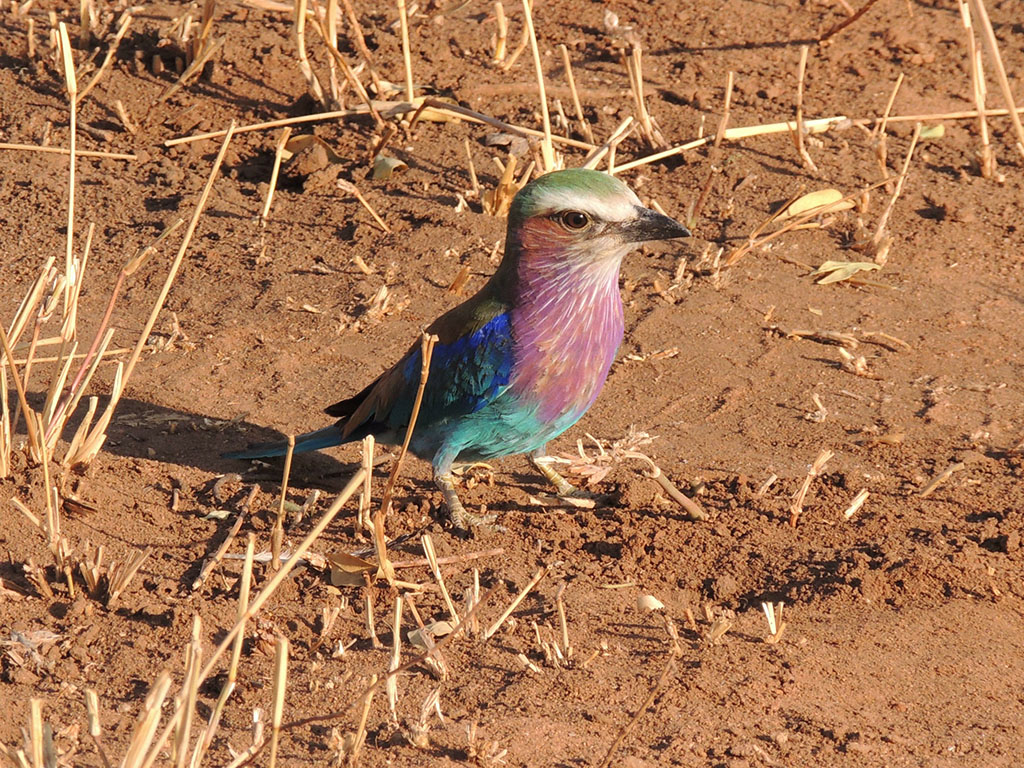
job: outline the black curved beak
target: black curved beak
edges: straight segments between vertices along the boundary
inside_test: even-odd
[[[627,242],[645,242],[686,237],[692,235],[688,229],[672,218],[650,209],[637,207],[637,217],[631,221],[623,225],[622,232]]]

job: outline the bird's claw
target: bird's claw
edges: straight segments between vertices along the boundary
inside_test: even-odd
[[[493,513],[480,515],[469,512],[462,504],[450,504],[449,515],[453,526],[460,531],[467,532],[474,530],[502,533],[508,531],[505,527],[496,523],[497,515]]]

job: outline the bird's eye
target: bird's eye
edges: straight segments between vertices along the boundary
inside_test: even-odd
[[[583,229],[588,226],[591,220],[587,214],[579,211],[570,211],[563,211],[559,216],[559,220],[564,227],[569,230],[578,231]]]

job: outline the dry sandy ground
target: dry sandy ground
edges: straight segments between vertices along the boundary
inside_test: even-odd
[[[691,523],[634,461],[616,462],[595,488],[610,498],[596,509],[540,509],[528,499],[545,488],[524,459],[497,461],[493,480],[461,491],[467,504],[497,513],[508,531],[464,540],[449,532],[425,463],[407,462],[387,527],[397,560],[421,558],[420,535],[430,532],[440,555],[463,558],[442,568],[460,611],[476,567],[487,601],[477,613],[486,628],[540,567],[547,574],[491,640],[456,636],[443,650],[449,677],[439,681],[420,663],[398,676],[397,726],[380,694],[370,705],[360,765],[597,765],[634,714],[612,765],[1012,766],[1024,751],[1024,644],[1022,382],[1024,165],[1006,117],[989,120],[999,177],[977,174],[977,121],[924,119],[945,133],[919,142],[889,224],[888,262],[861,282],[820,285],[808,273],[826,260],[871,260],[850,247],[878,225],[890,193],[876,188],[864,208],[830,216],[825,227],[784,234],[723,269],[721,263],[781,203],[803,190],[856,191],[881,179],[871,127],[848,125],[807,140],[817,174],[807,170],[786,133],[723,143],[622,174],[641,196],[682,219],[714,172],[693,240],[631,255],[622,269],[628,334],[601,399],[553,449],[570,456],[587,433],[610,445],[634,428],[655,437],[644,449],[679,487],[694,491],[711,519]],[[105,749],[119,762],[152,681],[167,667],[178,691],[194,615],[206,659],[235,619],[241,562],[228,558],[199,590],[191,589],[203,561],[223,542],[244,499],[258,487],[231,555],[254,533],[257,551],[269,550],[281,468],[253,472],[218,455],[246,443],[326,425],[323,407],[355,392],[400,355],[434,316],[460,299],[447,289],[465,267],[471,293],[493,269],[504,221],[457,202],[470,188],[465,139],[485,190],[498,183],[489,128],[451,121],[400,129],[387,150],[409,167],[384,182],[367,179],[366,153],[378,134],[368,118],[305,124],[339,156],[307,155],[284,169],[268,225],[258,225],[280,129],[238,134],[102,453],[82,472],[52,468],[62,490],[95,509],[64,506],[63,531],[77,556],[102,543],[111,562],[153,550],[119,601],[69,594],[38,531],[9,503],[12,497],[43,513],[43,473],[16,450],[11,475],[0,481],[0,631],[0,741],[20,747],[31,695],[40,698],[64,765],[102,765],[85,728],[84,690],[98,691]],[[807,118],[880,116],[901,72],[894,117],[973,109],[964,29],[952,0],[882,0],[824,47],[814,41],[845,16],[841,4],[729,1],[612,5],[642,41],[648,108],[671,145],[718,126],[728,71],[736,72],[729,125],[754,125],[792,118],[801,44],[810,44],[803,107]],[[223,43],[206,75],[159,102],[175,78],[171,26],[184,6],[140,6],[108,73],[79,106],[79,148],[134,154],[134,160],[79,159],[75,248],[91,221],[97,225],[79,310],[81,343],[91,341],[121,265],[177,217],[190,217],[220,142],[164,146],[173,137],[315,111],[296,62],[289,16],[236,3],[218,3],[212,35]],[[313,563],[293,572],[248,628],[238,683],[205,764],[224,765],[249,744],[253,708],[270,709],[274,638],[288,637],[291,651],[284,721],[296,724],[281,733],[280,764],[333,764],[339,742],[358,727],[357,697],[389,664],[394,590],[335,586]],[[540,126],[530,50],[506,72],[489,63],[495,23],[491,3],[429,2],[413,16],[410,35],[415,83],[516,125]],[[0,318],[6,324],[48,255],[65,258],[67,156],[4,150],[0,159]],[[634,109],[618,36],[606,32],[602,3],[537,2],[536,23],[549,94],[573,114],[557,44],[567,44],[586,116],[600,142]],[[70,127],[63,81],[44,38],[51,1],[33,5],[37,59],[26,57],[26,20],[4,12],[0,25],[0,140],[66,146]],[[323,491],[304,519],[285,529],[285,547],[297,544],[358,466],[357,446],[296,458],[289,497],[298,502]],[[113,318],[115,348],[134,345],[181,239],[176,233],[128,284]],[[355,1],[380,76],[403,81],[396,9]],[[1019,102],[1024,60],[1019,0],[989,0],[988,9]],[[351,503],[312,548],[318,554],[361,550]],[[400,577],[429,586],[414,601],[424,622],[448,616],[429,570],[410,567]],[[888,173],[900,172],[915,122],[895,119],[888,127]],[[790,502],[823,448],[835,453],[811,484],[797,526],[790,526]],[[430,714],[428,741],[417,748],[408,738],[428,694],[437,689],[444,723]],[[562,586],[573,657],[562,664],[544,656],[561,638],[555,598]],[[226,678],[220,666],[199,691],[197,724],[206,720]],[[637,597],[656,595],[681,639],[674,658],[662,615],[637,612]],[[393,230],[385,234],[335,179],[353,181]],[[783,634],[771,643],[762,602],[783,603]],[[37,365],[28,398],[39,408],[54,366]],[[54,597],[46,599],[24,574],[29,558],[44,568]],[[618,164],[651,151],[637,133],[618,147]],[[312,27],[307,41],[316,72],[327,73],[325,48]],[[868,375],[853,374],[829,334],[840,334]],[[522,7],[507,2],[511,49],[521,39]],[[385,649],[375,649],[365,630],[367,598]],[[376,504],[393,461],[387,452],[373,479]],[[105,396],[115,369],[104,363],[91,389]],[[871,496],[849,521],[842,514],[862,488]],[[139,128],[131,135],[116,114],[118,99]],[[101,3],[101,26],[114,28],[114,7]],[[930,481],[952,465],[958,469],[925,497]],[[75,55],[102,61],[108,42]],[[342,24],[342,55],[359,61]],[[323,609],[341,611],[325,633]],[[989,106],[1004,106],[992,79]],[[257,588],[272,575],[258,563]],[[244,477],[213,486],[228,471]]]

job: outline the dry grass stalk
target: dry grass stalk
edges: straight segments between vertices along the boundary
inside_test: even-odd
[[[969,64],[972,84],[972,92],[978,113],[979,130],[981,145],[978,155],[979,174],[985,178],[992,178],[995,172],[996,162],[990,144],[989,134],[985,110],[986,87],[980,50],[978,49],[973,27],[970,11],[967,0],[959,0],[959,7],[962,21],[967,37]]]
[[[212,189],[234,132],[233,120],[222,143],[179,250],[172,264],[156,302],[129,360],[123,369],[119,363],[107,408],[76,454],[65,459],[70,465],[81,464],[88,464],[100,450],[106,438],[106,430],[123,391],[123,386],[127,383],[142,352],[179,270]]]
[[[277,757],[284,705],[285,693],[287,685],[289,642],[285,636],[278,636],[275,645],[275,657],[272,702],[270,755],[268,764],[270,768],[276,768]]]
[[[630,36],[629,50],[625,56],[625,63],[636,110],[636,116],[645,140],[651,148],[664,148],[668,145],[647,108],[644,92],[642,69],[642,48],[638,37]]]
[[[382,85],[374,67],[371,54],[366,44],[362,29],[350,0],[342,0],[351,30],[351,38],[365,63],[377,94],[383,93]]]
[[[446,586],[438,562],[431,536],[428,534],[423,534],[421,538],[421,544],[426,557],[434,577],[437,583],[450,616],[454,627],[460,623],[460,618]]]
[[[403,607],[403,598],[400,593],[395,599],[392,626],[392,652],[389,667],[389,673],[399,668],[401,664],[401,626]],[[392,723],[398,723],[397,710],[397,677],[389,674],[386,680],[386,689],[388,701],[389,712]]]
[[[829,449],[822,449],[811,466],[803,483],[791,501],[789,524],[795,528],[799,518],[803,511],[803,506],[812,481],[821,474],[825,464],[834,456],[834,452]]]
[[[684,153],[712,142],[714,138],[705,136],[620,165],[616,169],[616,174]],[[726,129],[722,140],[737,140],[757,136],[788,132],[792,133],[797,128],[794,121],[783,122],[739,127]],[[805,121],[804,130],[809,134],[826,132],[849,119],[842,115],[825,118],[819,118]]]
[[[68,281],[65,288],[65,312],[67,312],[73,287],[75,262],[73,257],[75,193],[77,97],[78,89],[71,46],[68,37],[67,29],[64,23],[60,21],[59,28],[61,57],[63,65],[66,86],[69,98],[69,153],[70,157],[69,172],[69,192],[65,262],[65,275]],[[73,325],[70,330],[73,336]]]
[[[66,395],[57,407],[53,409],[46,428],[45,439],[48,446],[52,449],[78,404],[112,338],[112,331],[107,328],[121,290],[127,278],[133,275],[151,255],[155,253],[158,245],[167,237],[177,230],[184,222],[179,218],[176,222],[164,230],[154,243],[140,250],[120,271],[106,309],[89,350],[83,359],[82,364]],[[74,440],[63,460],[66,467],[69,463],[69,457],[75,456],[78,448],[84,440],[86,432],[91,422],[91,414],[82,422],[76,435],[77,445]]]
[[[544,577],[547,572],[547,568],[542,567],[535,574],[525,587],[516,596],[507,608],[491,626],[483,634],[482,639],[485,641],[489,639],[498,631],[505,621],[519,605]]]
[[[384,128],[384,122],[377,109],[376,103],[371,99],[365,88],[335,44],[331,43],[329,32],[319,17],[315,17],[319,32],[333,61],[337,63],[348,83],[363,102],[365,110],[344,110],[334,113],[339,116],[350,116],[369,113],[379,128]],[[379,81],[374,79],[375,86],[379,89],[380,85]]]
[[[875,232],[867,247],[867,251],[873,258],[874,262],[882,266],[887,263],[889,248],[892,242],[892,238],[887,229],[888,222],[896,203],[902,192],[909,170],[914,151],[919,140],[922,126],[918,123],[915,128],[900,174],[896,182],[894,191],[878,222]]]
[[[362,442],[362,467],[364,471],[364,482],[357,511],[356,531],[366,530],[372,532],[373,524],[370,512],[372,501],[372,470],[374,457],[375,441],[373,435],[367,435]]]
[[[57,154],[70,154],[70,149],[63,147],[42,146],[14,143],[6,143],[0,142],[0,150],[15,150],[28,151]],[[81,150],[76,150],[76,156],[81,157],[113,159],[121,160],[132,161],[137,159],[137,155],[133,154],[105,152],[103,151]]]
[[[307,0],[295,0],[294,27],[294,38],[296,46],[299,68],[306,82],[310,93],[314,100],[324,108],[328,106],[324,96],[322,87],[309,61],[306,49],[305,32]]]
[[[587,141],[594,144],[593,133],[589,123],[586,119],[583,112],[576,85],[572,67],[567,47],[563,43],[558,46],[563,61],[563,65],[565,69],[566,77],[574,107],[575,113],[580,125],[581,131]],[[500,2],[496,4],[500,6]]]
[[[550,117],[548,108],[543,70],[534,25],[530,0],[522,0],[526,29],[534,62],[535,73],[538,84],[543,131],[543,138],[541,143],[542,173],[547,173],[562,167],[564,162],[561,156],[556,154],[553,147]]]
[[[343,192],[354,196],[357,200],[370,214],[383,231],[390,234],[392,230],[377,213],[354,184],[343,179],[337,179],[336,184],[339,189]]]
[[[244,630],[245,625],[258,613],[298,563],[302,562],[307,551],[328,526],[359,487],[363,479],[362,469],[352,477],[331,506],[292,553],[281,568],[267,583],[230,630],[226,633],[199,675],[199,687],[209,677],[218,661],[228,648]],[[156,742],[152,753],[153,757],[163,748],[176,726],[177,716],[172,716]],[[257,721],[256,736],[248,758],[240,756],[232,765],[245,763],[257,753],[262,745],[262,725]],[[142,764],[139,760],[129,763],[122,762],[122,768],[141,768]],[[153,741],[151,735],[145,743]],[[156,689],[150,691],[151,697]],[[136,738],[140,737],[137,730]]]
[[[366,726],[370,710],[378,681],[378,676],[375,674],[370,677],[368,689],[361,698],[363,704],[360,714],[355,736],[353,740],[353,745],[348,760],[348,764],[349,768],[354,768],[358,763],[359,754],[364,744],[366,735]]]
[[[107,604],[111,606],[115,604],[118,598],[127,587],[144,562],[152,552],[152,547],[148,547],[143,551],[135,550],[125,562],[116,561],[111,564],[108,570],[108,593]]]
[[[251,504],[259,490],[259,485],[253,485],[247,497],[240,507],[234,523],[225,538],[212,557],[204,563],[197,578],[192,582],[191,589],[194,591],[200,588],[207,580],[215,567],[222,561],[238,533],[250,510]]]
[[[599,765],[599,768],[608,768],[621,745],[644,713],[651,707],[662,690],[668,683],[675,670],[677,660],[681,653],[676,637],[672,639],[671,646],[667,656],[665,665],[658,679],[642,703],[622,726]]]
[[[819,37],[818,44],[824,44],[831,40],[831,38],[854,23],[864,15],[879,0],[866,0],[865,4],[855,12],[829,29]]]
[[[8,408],[8,402],[9,394],[7,380],[6,359],[0,359],[0,478],[9,477],[11,469],[10,458],[12,446],[12,434],[10,414]]]
[[[151,749],[161,715],[163,703],[171,685],[170,671],[163,669],[158,675],[146,698],[137,720],[133,735],[121,764],[121,768],[140,768],[151,763],[147,758],[150,754],[154,758],[166,739],[161,739],[151,753]]]
[[[627,116],[612,132],[606,141],[601,145],[596,147],[590,151],[581,164],[581,168],[595,169],[603,158],[635,129],[635,119],[631,116]],[[620,165],[617,171],[622,169]]]
[[[464,146],[467,157],[468,168],[471,184],[471,194],[476,200],[481,200],[481,187],[476,172],[471,150],[470,140],[467,137],[464,141]]]
[[[952,476],[956,472],[961,471],[966,468],[966,464],[962,462],[954,462],[947,467],[932,479],[919,493],[920,498],[926,498],[932,494],[935,490]]]
[[[434,558],[439,565],[453,564],[469,562],[484,558],[499,556],[505,553],[505,548],[500,547],[478,552],[471,552],[458,555],[440,557]],[[393,561],[392,566],[397,569],[417,567],[430,567],[430,561],[426,558],[415,559],[399,561]]]
[[[994,67],[997,81],[1000,85],[1017,139],[1017,149],[1024,158],[1024,129],[1018,112],[1010,83],[1004,66],[996,37],[983,0],[968,0],[980,25],[980,33],[987,48]]]
[[[120,26],[109,46],[105,57],[101,65],[93,77],[85,87],[76,95],[76,103],[80,103],[98,83],[109,68],[113,58],[121,41],[124,37],[132,21],[132,17],[130,13],[125,12],[121,19]]]
[[[703,207],[709,195],[715,174],[719,172],[720,154],[720,145],[726,134],[731,108],[731,101],[734,83],[734,72],[729,70],[725,88],[723,113],[718,126],[709,158],[709,167],[707,176],[698,196],[691,206],[687,216],[687,225],[692,228],[696,226]]]
[[[194,767],[200,766],[211,745],[218,728],[227,701],[236,686],[238,663],[239,665],[245,634],[244,629],[236,636],[232,649],[226,681],[220,693],[206,728],[201,737],[197,741],[190,765]],[[240,589],[237,616],[242,621],[246,615],[251,587],[255,539],[251,532],[248,536],[245,559],[240,580]]]
[[[872,133],[875,144],[876,157],[879,165],[881,175],[888,188],[889,176],[887,161],[887,137],[886,128],[893,105],[904,79],[904,74],[900,71],[880,121],[876,125]]]
[[[421,340],[421,362],[420,379],[409,421],[401,448],[383,494],[381,505],[374,516],[374,543],[378,560],[379,576],[385,577],[391,584],[394,580],[394,571],[387,557],[383,526],[384,516],[390,513],[393,490],[405,458],[422,402],[424,392],[429,373],[430,363],[434,347],[438,340],[437,336],[423,332]]]
[[[820,172],[807,151],[804,138],[805,132],[803,116],[803,102],[806,67],[809,47],[805,44],[801,49],[798,70],[798,81],[795,112],[796,130],[794,135],[797,150],[805,167],[816,175]]]
[[[571,659],[573,653],[573,649],[570,643],[569,638],[566,614],[563,596],[568,583],[563,582],[560,586],[556,594],[556,607],[559,623],[561,642],[561,649],[563,654],[566,659]]]
[[[177,80],[165,89],[156,100],[158,103],[165,101],[186,85],[192,79],[200,74],[207,63],[226,41],[228,37],[224,36],[211,42],[205,46],[198,57],[190,63],[188,67],[182,71]]]
[[[275,157],[269,184],[267,196],[260,217],[260,224],[265,227],[269,214],[274,194],[275,194],[278,177],[286,146],[291,135],[292,127],[285,127],[278,141],[275,151]]]
[[[506,54],[508,27],[503,5],[502,0],[497,0],[494,4],[495,17],[496,21],[496,32],[493,40],[494,52],[492,58],[493,63],[500,64],[504,61]]]
[[[851,501],[851,503],[843,513],[843,518],[848,521],[862,508],[869,496],[869,491],[866,489],[861,489]]]
[[[43,700],[32,697],[30,701],[29,744],[32,756],[33,768],[43,768],[48,764],[44,762],[44,737],[42,719],[42,712]]]
[[[804,224],[815,218],[834,211],[845,209],[848,202],[856,200],[868,192],[884,185],[885,181],[880,181],[825,205],[811,209],[802,215],[788,219],[784,225],[778,229],[763,236],[760,235],[771,223],[775,221],[786,211],[790,204],[799,198],[803,193],[803,188],[799,189],[786,203],[757,226],[748,236],[746,242],[732,251],[724,262],[724,267],[731,267],[750,251],[760,247],[784,233],[800,228]]]
[[[272,534],[272,555],[271,568],[275,571],[279,568],[285,516],[286,516],[285,506],[289,479],[295,444],[295,436],[290,434],[288,438],[288,446],[285,459],[280,500]]]
[[[409,32],[408,17],[405,0],[397,0],[402,46],[403,58],[405,77],[405,87],[407,100],[412,103],[415,97],[412,70],[411,52],[409,36]]]
[[[99,703],[97,693],[92,689],[85,690],[85,696],[87,712],[87,726],[89,734],[105,768],[112,768],[111,763],[102,744],[101,733],[101,728],[99,720]]]
[[[367,635],[375,649],[382,649],[383,645],[378,636],[375,630],[374,608],[372,590],[368,584],[364,590],[364,618]]]
[[[765,614],[769,627],[770,634],[764,641],[770,644],[777,644],[781,639],[786,627],[786,623],[782,621],[783,607],[783,603],[772,604],[771,602],[762,602],[762,608]]]
[[[338,0],[327,0],[325,25],[326,23],[326,36],[328,46],[337,49],[338,45],[338,22],[339,18],[338,7]],[[337,64],[333,57],[329,57],[328,61],[329,71],[329,83],[332,103],[336,108],[342,106],[342,95],[337,74]]]
[[[193,621],[191,641],[186,651],[186,661],[182,688],[175,700],[175,709],[183,713],[178,717],[172,747],[172,760],[175,764],[175,768],[184,768],[189,754],[188,746],[190,739],[198,692],[198,677],[201,666],[202,651],[201,646],[201,619],[197,613]]]

